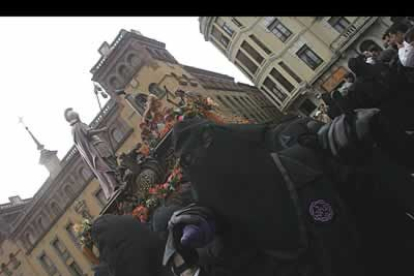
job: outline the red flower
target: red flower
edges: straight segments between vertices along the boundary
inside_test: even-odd
[[[157,193],[157,189],[155,188],[149,188],[148,193],[149,191],[149,194],[155,195]]]
[[[132,215],[137,218],[142,222],[146,222],[148,219],[148,208],[142,205],[138,205],[132,212]]]
[[[169,185],[168,181],[167,183],[162,184],[161,188],[162,187],[164,189],[168,189]]]

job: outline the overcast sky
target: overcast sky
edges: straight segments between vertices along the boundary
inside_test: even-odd
[[[58,150],[58,156],[62,159],[73,144],[70,129],[63,117],[64,108],[72,107],[80,113],[82,120],[88,123],[94,118],[99,109],[94,93],[89,71],[100,57],[98,49],[104,40],[111,43],[121,28],[138,30],[144,35],[165,43],[168,50],[180,63],[218,72],[233,76],[238,81],[251,84],[248,79],[200,34],[199,29],[198,18],[192,17],[74,17],[16,18],[0,18],[0,77],[1,97],[0,120],[1,118],[0,145],[1,149],[0,156],[0,203],[8,202],[8,196],[19,195],[23,198],[31,197],[41,187],[48,175],[47,169],[38,164],[40,155],[30,137],[18,121],[18,117],[22,116],[26,124],[43,144],[50,150]]]

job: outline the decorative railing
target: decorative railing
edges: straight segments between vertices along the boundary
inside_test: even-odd
[[[23,199],[22,202],[16,203],[9,203],[1,204],[0,206],[0,210],[8,209],[9,208],[18,206],[23,205],[28,203],[33,199],[31,198],[27,199]]]

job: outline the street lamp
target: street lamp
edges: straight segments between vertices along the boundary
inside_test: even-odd
[[[100,110],[102,110],[102,106],[100,101],[99,94],[104,98],[106,99],[108,96],[103,90],[102,88],[95,83],[94,84],[94,92],[96,96],[97,100]]]

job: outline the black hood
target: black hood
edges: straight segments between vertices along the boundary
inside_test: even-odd
[[[112,274],[118,276],[133,276],[138,275],[143,276],[166,275],[173,275],[165,272],[166,268],[162,267],[162,258],[165,241],[161,239],[144,224],[140,222],[132,216],[104,215],[96,220],[92,225],[91,234],[93,240],[99,250],[101,262],[107,263]]]
[[[244,243],[250,240],[256,245],[265,249],[296,249],[300,247],[299,240],[298,220],[295,208],[290,199],[290,195],[285,185],[284,180],[264,144],[265,129],[255,128],[248,125],[218,125],[205,120],[193,119],[177,123],[173,130],[174,149],[191,181],[197,194],[198,204],[212,210],[225,229],[226,233],[241,233]]]

